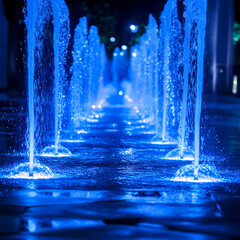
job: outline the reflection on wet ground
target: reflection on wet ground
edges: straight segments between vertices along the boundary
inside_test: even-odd
[[[47,157],[37,156],[36,159],[50,168],[55,174],[53,179],[10,179],[6,177],[16,165],[26,162],[27,155],[19,146],[15,145],[16,129],[20,127],[17,123],[24,114],[19,114],[21,107],[21,102],[15,101],[4,101],[0,110],[0,163],[1,167],[0,192],[0,239],[73,239],[176,239],[228,239],[240,237],[240,205],[240,123],[239,100],[227,97],[209,97],[204,112],[202,161],[215,166],[221,176],[222,181],[217,183],[191,183],[171,181],[178,169],[188,164],[190,161],[171,161],[161,158],[175,146],[169,145],[160,146],[149,143],[153,136],[152,128],[149,124],[139,121],[139,117],[129,108],[120,106],[116,108],[110,107],[104,109],[102,114],[98,121],[90,122],[86,133],[77,133],[70,139],[66,131],[61,145],[66,147],[74,154],[70,157]]]

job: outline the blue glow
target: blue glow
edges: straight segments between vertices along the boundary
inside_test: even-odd
[[[115,37],[111,37],[110,40],[110,42],[114,43],[116,41]]]
[[[232,92],[233,94],[237,94],[238,90],[238,77],[239,76],[235,75],[233,77],[233,83]]]
[[[36,232],[37,228],[37,223],[33,220],[29,219],[28,222],[28,228],[29,232],[33,233]]]
[[[53,178],[54,176],[53,172],[46,166],[39,163],[34,163],[32,170],[32,175],[29,175],[30,168],[30,164],[28,162],[26,163],[22,163],[16,167],[12,169],[12,171],[8,177],[8,178],[25,179],[46,179]]]
[[[126,45],[122,45],[121,48],[123,50],[127,50],[128,47]]]
[[[195,166],[199,165],[200,145],[200,124],[202,97],[203,75],[203,67],[204,57],[206,17],[207,1],[205,0],[200,4],[198,0],[185,0],[184,4],[186,8],[184,15],[185,19],[185,32],[183,35],[181,24],[178,18],[177,0],[168,0],[160,17],[161,23],[159,31],[157,31],[157,23],[151,14],[149,17],[149,21],[146,33],[140,39],[140,43],[131,49],[130,74],[133,84],[133,99],[139,107],[136,112],[142,114],[144,123],[149,121],[154,123],[155,129],[155,136],[151,142],[152,144],[163,145],[178,145],[178,147],[169,152],[164,159],[173,160],[187,160],[194,161]],[[188,114],[190,108],[194,115],[193,120]],[[189,78],[194,88],[189,89]],[[196,167],[194,173],[197,178],[198,172]],[[177,138],[175,133],[178,128],[178,134]],[[180,94],[180,89],[183,91],[183,95]],[[130,29],[135,30],[134,25]],[[158,93],[161,88],[161,95]],[[190,100],[195,98],[195,102]],[[159,52],[159,58],[156,52]],[[193,89],[197,89],[196,93]],[[147,91],[152,88],[152,91]]]
[[[130,25],[130,29],[132,33],[136,33],[138,30],[138,26],[136,25]]]
[[[73,128],[78,128],[83,120],[87,117],[86,112],[87,114],[87,96],[86,98],[88,87],[88,83],[87,79],[89,78],[89,70],[88,61],[89,53],[88,55],[89,48],[89,44],[87,24],[87,17],[83,17],[79,19],[79,23],[75,29],[74,40],[73,51],[72,56],[73,54],[73,71],[70,88],[71,92],[71,116],[73,123]]]
[[[58,145],[58,153],[55,152],[55,145],[51,145],[53,146],[49,146],[43,149],[42,153],[41,151],[41,156],[46,157],[68,157],[72,156],[72,153],[66,148],[60,145]]]
[[[175,176],[172,180],[174,181],[193,182],[218,182],[222,181],[220,176],[218,172],[214,167],[207,165],[203,165],[201,164],[197,166],[195,164],[191,164],[183,167],[178,170]],[[196,170],[198,173],[197,177],[196,175]]]
[[[91,26],[88,34],[87,23],[87,19],[87,17],[80,18],[79,23],[76,28],[74,38],[73,61],[73,73],[71,83],[71,114],[73,131],[75,131],[74,128],[83,128],[80,126],[84,126],[90,115],[94,115],[94,111],[96,111],[97,107],[101,105],[100,102],[102,101],[103,83],[105,73],[105,69],[107,61],[106,53],[104,45],[100,43],[100,38],[98,34],[98,30],[96,26]]]
[[[127,105],[135,115],[123,124],[123,130],[126,127],[128,133],[134,132],[138,134],[151,135],[147,141],[150,146],[156,145],[169,147],[169,153],[165,152],[160,158],[167,160],[187,160],[194,161],[194,165],[184,168],[179,172],[188,174],[189,169],[193,170],[194,178],[199,179],[203,167],[199,164],[200,158],[200,126],[203,80],[203,66],[205,42],[206,10],[207,0],[203,0],[201,5],[197,0],[184,0],[184,25],[178,20],[178,11],[177,0],[168,0],[160,17],[161,23],[160,28],[155,18],[150,14],[146,31],[141,37],[138,45],[131,47],[129,73],[123,74],[123,66],[128,63],[127,45],[122,46],[114,50],[111,66],[112,70],[111,78],[113,89],[105,88],[104,83],[107,58],[104,45],[100,41],[97,26],[91,26],[88,32],[87,17],[80,18],[75,30],[70,73],[69,84],[65,84],[67,79],[66,68],[66,58],[70,35],[68,10],[64,0],[48,1],[49,7],[40,22],[53,23],[52,36],[53,42],[50,48],[53,67],[51,72],[53,81],[51,90],[52,98],[47,95],[47,99],[53,99],[49,106],[51,110],[52,123],[45,123],[54,128],[54,132],[34,131],[39,127],[38,122],[45,110],[40,108],[41,116],[35,113],[44,91],[40,91],[41,82],[44,77],[38,74],[45,71],[42,65],[37,67],[42,71],[35,71],[35,58],[40,62],[42,61],[44,32],[45,28],[37,24],[38,18],[44,8],[45,0],[40,7],[39,2],[33,1],[37,7],[28,2],[27,7],[28,18],[26,22],[28,31],[28,64],[29,108],[30,162],[16,166],[10,175],[14,178],[50,178],[54,176],[49,168],[33,161],[35,151],[38,157],[44,156],[46,161],[57,160],[53,157],[66,157],[71,160],[75,158],[68,149],[71,148],[71,143],[81,143],[85,147],[90,139],[98,132],[118,132],[122,131],[117,122],[115,127],[103,128],[102,111],[112,101],[120,102]],[[36,137],[43,138],[47,143],[47,147],[42,150],[33,148],[39,145],[34,143]],[[131,25],[130,29],[137,32],[138,26]],[[132,87],[128,82],[128,75],[132,81]],[[38,79],[39,83],[35,90],[35,83]],[[110,41],[115,42],[115,38],[111,36]],[[67,148],[62,146],[60,142],[66,144]],[[34,98],[34,92],[40,95]],[[65,139],[61,142],[61,136]],[[66,109],[68,103],[70,107]],[[193,113],[190,117],[189,112]]]
[[[43,1],[39,4],[36,0],[31,1],[27,1],[27,14],[26,18],[27,34],[28,60],[27,64],[28,70],[28,92],[29,96],[28,100],[29,120],[29,176],[33,177],[35,142],[35,137],[39,134],[35,132],[36,126],[36,119],[40,117],[34,112],[42,114],[41,108],[39,106],[39,110],[35,108],[35,104],[38,98],[35,95],[34,89],[40,88],[41,84],[40,79],[42,79],[44,75],[40,70],[35,76],[35,60],[39,60],[37,56],[42,56],[44,51],[43,47],[44,39],[42,36],[46,22],[50,20],[50,13],[53,17],[53,24],[54,28],[53,35],[54,66],[55,64],[54,73],[54,90],[55,94],[54,101],[54,115],[55,147],[55,153],[58,153],[58,148],[60,140],[60,134],[62,130],[62,119],[64,107],[63,101],[64,101],[63,87],[65,83],[65,67],[66,55],[70,36],[68,10],[64,0],[50,1],[50,5]],[[44,66],[38,64],[39,69]]]
[[[181,148],[176,148],[174,149],[169,152],[168,153],[164,158],[164,159],[173,160],[191,161],[195,160],[194,159],[194,151],[190,148],[185,148],[182,154],[181,152]]]
[[[36,43],[35,32],[37,32],[35,28],[37,19],[37,0],[32,0],[34,1],[27,1],[27,17],[26,21],[27,29],[27,34],[28,58],[27,62],[28,70],[28,100],[29,122],[29,149],[30,155],[29,153],[30,170],[29,174],[32,175],[32,171],[34,162],[34,130],[35,126],[34,117],[35,119],[34,112],[34,75],[35,63],[34,54],[36,46]]]
[[[67,50],[69,42],[70,36],[70,29],[69,12],[66,4],[64,0],[52,0],[53,17],[54,33],[54,63],[55,67],[54,72],[55,96],[55,112],[54,110],[55,116],[55,153],[58,154],[58,148],[60,141],[60,136],[62,129],[62,119],[64,111],[64,107],[63,88],[66,79],[65,66],[64,64],[66,60]],[[61,11],[61,14],[58,12]]]

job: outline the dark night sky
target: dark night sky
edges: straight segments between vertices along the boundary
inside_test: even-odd
[[[87,16],[89,25],[95,25],[98,27],[102,42],[106,44],[107,50],[111,53],[116,46],[121,46],[122,44],[133,45],[144,31],[148,21],[148,16],[151,12],[154,17],[158,20],[165,3],[168,0],[102,0],[65,0],[68,6],[70,14],[71,34],[73,36],[75,28],[80,18],[78,17]],[[22,9],[24,5],[24,0],[2,0],[6,7],[5,13],[8,19],[13,22],[17,22],[21,19],[23,19]],[[235,0],[235,17],[236,21],[240,22],[240,0]],[[129,28],[130,24],[135,24],[139,25],[139,30],[137,34],[131,33]],[[116,43],[110,43],[109,40],[111,36],[116,37]],[[181,2],[184,0],[179,0],[177,1]]]
[[[133,45],[135,41],[135,37],[139,37],[144,31],[148,21],[148,16],[151,12],[155,18],[158,19],[166,1],[167,0],[152,0],[148,1],[144,0],[97,0],[99,1],[89,0],[84,1],[76,0],[66,0],[69,9],[72,34],[76,25],[78,22],[79,17],[86,15],[88,18],[89,25],[97,25],[101,37],[101,41],[105,43],[111,53],[116,46],[121,46],[122,44]],[[131,24],[135,24],[139,25],[139,32],[136,34],[131,33],[129,27]],[[110,43],[109,40],[112,35],[116,38],[116,43]]]
[[[65,0],[69,10],[71,29],[71,35],[73,36],[75,28],[81,16],[87,16],[89,25],[95,25],[98,27],[102,42],[107,44],[108,51],[112,51],[117,46],[121,46],[122,44],[126,44],[130,45],[134,44],[135,37],[139,37],[144,31],[148,21],[148,16],[151,12],[158,21],[158,19],[166,1],[167,0],[148,0],[150,1],[142,0],[93,0]],[[8,19],[13,22],[23,18],[22,10],[24,5],[24,0],[2,0],[6,7],[5,13]],[[138,34],[135,35],[131,33],[129,28],[130,24],[135,24],[140,25]],[[113,44],[109,42],[111,36],[116,36],[116,43]]]
[[[235,20],[239,22],[240,24],[240,0],[235,0],[235,8],[234,6],[235,10]]]
[[[88,25],[96,25],[99,30],[101,41],[105,44],[108,55],[108,57],[112,56],[112,53],[115,47],[124,44],[133,45],[145,30],[145,28],[148,22],[148,16],[151,12],[158,22],[161,13],[167,0],[65,0],[69,10],[71,29],[71,43],[69,46],[69,54],[72,51],[74,30],[81,16],[87,16],[88,20]],[[9,22],[9,49],[22,49],[22,42],[24,46],[26,30],[24,31],[25,26],[24,22],[23,9],[25,0],[2,0],[5,6],[5,14]],[[13,85],[16,88],[16,78],[22,77],[24,80],[23,62],[18,60],[17,64],[20,65],[16,69],[16,76],[9,77],[9,85]],[[240,23],[240,0],[235,0],[235,20]],[[135,24],[139,25],[139,31],[135,34],[131,33],[129,28],[130,24]],[[26,52],[22,51],[23,52],[17,52],[15,58],[22,59],[22,55]],[[110,43],[109,39],[112,35],[116,37],[116,43]],[[71,63],[71,53],[69,55],[69,63]],[[178,0],[181,7],[182,0]]]

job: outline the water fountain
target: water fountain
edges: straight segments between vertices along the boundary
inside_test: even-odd
[[[64,87],[66,79],[65,67],[66,63],[66,55],[70,37],[69,20],[69,12],[64,0],[58,0],[56,1],[51,1],[51,3],[53,14],[54,37],[53,39],[54,43],[53,49],[54,47],[54,79],[55,101],[54,99],[55,105],[55,115],[54,113],[55,123],[54,127],[55,129],[55,144],[44,148],[41,154],[43,156],[70,156],[71,152],[66,148],[60,145],[60,136],[62,128],[62,118],[64,111]]]
[[[141,96],[136,93],[133,98],[138,105],[137,109],[149,114],[155,108],[155,122],[156,134],[152,141],[156,144],[173,144],[175,139],[178,137],[178,148],[174,149],[168,153],[164,159],[179,160],[194,160],[194,164],[186,166],[178,171],[177,178],[181,178],[185,174],[189,176],[192,175],[196,179],[202,178],[208,174],[216,178],[217,174],[214,168],[204,165],[199,164],[200,132],[200,123],[203,80],[203,71],[205,38],[206,12],[207,0],[202,5],[195,0],[185,0],[184,3],[186,10],[184,14],[185,19],[184,38],[183,37],[181,24],[178,15],[178,6],[176,0],[170,0],[166,3],[160,19],[161,23],[159,31],[158,59],[154,64],[159,65],[158,76],[153,77],[156,83],[150,81],[153,87],[152,97],[149,97],[149,90],[148,86],[152,70],[149,58],[148,44],[154,43],[148,37],[149,31],[141,37],[139,46],[133,46],[131,53],[131,67],[130,71],[133,81],[133,85],[138,89],[143,89]],[[152,52],[150,55],[154,58],[155,56]],[[143,95],[144,102],[140,100]],[[161,108],[158,106],[163,106],[161,114]],[[162,118],[158,117],[162,114]]]
[[[158,85],[162,94],[160,99],[157,100],[162,103],[157,105],[163,105],[162,116],[161,132],[157,130],[155,137],[151,140],[155,144],[164,144],[171,145],[176,144],[176,135],[175,133],[178,126],[179,110],[178,104],[179,102],[179,97],[181,86],[181,66],[182,62],[181,55],[182,51],[181,46],[181,37],[182,39],[181,25],[178,19],[177,4],[177,0],[169,0],[166,4],[160,18],[161,22],[159,33],[159,76]]]
[[[175,133],[179,123],[179,103],[180,93],[179,89],[181,86],[181,66],[182,62],[181,55],[181,40],[182,36],[181,29],[177,14],[177,1],[171,1],[173,0],[167,2],[161,16],[161,26],[159,30],[155,20],[150,14],[149,19],[148,29],[145,34],[141,37],[139,46],[134,46],[132,50],[131,59],[131,69],[130,71],[134,88],[133,98],[136,103],[136,111],[140,113],[144,123],[152,124],[154,127],[154,133],[155,135],[151,141],[153,144],[166,145],[175,145],[176,143],[174,139],[177,137]]]
[[[139,62],[137,56],[138,52],[138,48],[135,46],[134,45],[131,49],[130,54],[130,60],[129,73],[129,77],[131,81],[132,85],[131,90],[131,95],[134,103],[139,106],[139,102],[138,102],[140,98],[140,94],[139,85],[140,82],[138,81],[139,77],[138,76],[139,72],[137,71],[138,69],[138,64]],[[137,109],[137,106],[136,107]]]
[[[156,21],[154,17],[150,14],[149,16],[149,20],[148,27],[146,33],[147,38],[146,41],[146,46],[147,56],[145,64],[146,66],[146,73],[145,71],[146,79],[145,77],[146,83],[145,82],[146,90],[146,96],[150,104],[147,115],[149,116],[149,123],[155,123],[155,129],[157,128],[158,122],[158,108],[157,104],[158,96],[157,98],[158,92],[158,86],[157,82],[158,78],[158,51],[155,50],[158,49],[158,26]]]
[[[119,83],[119,75],[118,77],[119,73],[118,74],[119,70],[119,65],[120,51],[118,47],[117,46],[114,50],[113,54],[112,69],[111,69],[113,77],[113,84],[115,87],[117,92],[120,88]]]
[[[141,38],[140,40],[139,49],[137,57],[138,57],[140,62],[138,71],[140,71],[139,80],[138,78],[139,82],[140,80],[139,89],[141,92],[139,96],[140,96],[139,102],[139,106],[137,106],[140,112],[139,112],[142,119],[144,119],[140,122],[149,123],[149,105],[151,105],[151,100],[153,99],[148,99],[149,95],[147,91],[147,85],[148,77],[147,68],[149,63],[147,64],[148,59],[147,52],[147,37],[146,32]]]
[[[28,73],[28,100],[29,122],[29,162],[21,164],[13,169],[9,176],[9,177],[14,178],[48,178],[53,177],[53,173],[47,166],[43,165],[36,161],[34,157],[35,153],[35,143],[34,139],[35,127],[34,101],[34,90],[35,68],[35,57],[36,51],[41,51],[42,41],[36,41],[41,39],[40,34],[42,34],[41,28],[43,24],[37,24],[40,18],[43,23],[48,16],[48,11],[42,11],[42,9],[46,7],[46,1],[32,0],[34,1],[27,1],[26,13],[27,39],[27,43],[28,57],[27,61]],[[46,14],[41,15],[39,14],[43,12]]]
[[[194,121],[194,164],[187,165],[178,170],[174,179],[174,180],[187,181],[217,181],[221,178],[218,173],[214,167],[207,165],[199,163],[200,157],[200,124],[202,103],[203,81],[203,70],[204,58],[205,40],[205,36],[207,5],[207,0],[202,1],[200,2],[196,0],[185,0],[184,3],[186,7],[185,18],[186,21],[185,24],[188,28],[185,28],[185,38],[187,38],[184,45],[185,48],[184,51],[190,51],[190,46],[191,40],[196,42],[191,45],[196,47],[196,66],[192,71],[196,71],[196,101]],[[193,39],[189,39],[191,35]],[[187,65],[187,69],[190,67]],[[191,73],[190,76],[194,76]]]
[[[159,144],[175,144],[172,140],[179,134],[179,147],[168,153],[166,158],[173,159],[192,159],[193,152],[189,143],[194,142],[194,164],[185,166],[176,173],[176,180],[193,178],[193,180],[204,178],[205,175],[216,177],[217,173],[213,167],[199,164],[200,128],[203,76],[204,46],[206,19],[206,12],[207,0],[201,5],[195,0],[184,0],[186,9],[185,14],[184,42],[180,23],[178,16],[176,0],[168,0],[161,16],[161,26],[159,30],[155,20],[150,14],[147,32],[140,38],[140,44],[133,47],[131,51],[131,67],[130,72],[135,90],[133,97],[137,105],[135,109],[140,115],[140,124],[144,123],[155,129],[155,136],[152,143]],[[50,21],[51,11],[53,18],[53,44],[54,56],[55,122],[55,144],[45,148],[42,152],[42,156],[70,156],[72,152],[60,145],[60,136],[62,128],[62,118],[64,110],[64,91],[66,54],[69,40],[69,22],[67,6],[63,0],[54,1],[35,0],[34,4],[27,2],[28,54],[29,110],[30,161],[21,165],[14,169],[15,175],[20,176],[19,172],[27,172],[29,176],[52,176],[51,170],[38,162],[34,162],[34,134],[35,128],[34,103],[35,51],[40,52],[42,47],[41,38],[36,34],[42,34],[41,24],[37,24],[37,18],[40,13],[45,13],[42,17],[46,21]],[[104,45],[101,45],[97,27],[91,26],[88,34],[86,17],[82,17],[76,28],[74,37],[73,60],[71,87],[71,116],[74,131],[81,132],[85,125],[98,121],[96,114],[97,108],[101,108],[102,98],[99,93],[103,87],[104,69],[106,62],[106,55]],[[115,85],[118,85],[118,74],[120,61],[122,56],[120,51],[117,47],[114,52],[114,58],[112,67]],[[194,116],[194,128],[188,126]],[[48,11],[41,10],[48,5]],[[189,83],[192,88],[191,92],[188,87]],[[191,114],[193,109],[195,110],[195,115]],[[180,93],[183,85],[183,94]],[[190,141],[193,136],[195,141]],[[42,55],[37,53],[38,58]],[[163,106],[161,112],[160,106]],[[181,111],[181,117],[178,116]]]
[[[79,23],[75,29],[74,39],[73,54],[72,78],[71,81],[71,120],[73,127],[73,131],[75,129],[84,133],[87,133],[84,129],[83,125],[87,118],[87,111],[88,105],[86,97],[88,93],[88,84],[89,84],[88,80],[89,76],[88,65],[88,57],[89,53],[88,44],[88,39],[87,18],[83,17],[79,19]]]
[[[89,32],[88,38],[89,44],[89,57],[88,61],[89,67],[89,74],[88,87],[89,85],[88,92],[88,117],[87,121],[91,122],[95,122],[99,121],[95,118],[95,112],[98,106],[97,104],[99,87],[100,86],[99,82],[101,78],[101,67],[101,59],[100,48],[101,46],[100,42],[100,38],[98,34],[98,30],[96,26],[91,26]]]
[[[178,142],[179,147],[175,149],[174,149],[167,154],[165,158],[167,159],[176,160],[193,160],[194,158],[194,154],[193,150],[189,147],[185,147],[186,143],[186,131],[188,131],[187,124],[187,109],[190,104],[194,104],[192,102],[188,103],[188,95],[195,95],[194,88],[190,89],[188,87],[188,81],[194,82],[194,78],[192,73],[189,81],[189,77],[189,74],[191,70],[191,66],[193,66],[196,59],[191,58],[191,51],[190,49],[191,33],[189,29],[191,29],[193,24],[189,18],[192,16],[188,13],[188,11],[192,11],[194,9],[188,8],[185,13],[185,30],[184,28],[185,36],[183,46],[184,49],[183,54],[183,60],[184,64],[183,71],[183,76],[184,80],[183,85],[183,93],[182,100],[181,115],[179,127],[179,144]],[[177,28],[179,32],[182,29],[178,25],[177,23],[176,30]],[[181,78],[181,75],[179,75],[179,78]]]
[[[100,46],[100,73],[98,87],[97,104],[98,108],[100,109],[102,108],[102,104],[105,102],[104,89],[104,83],[105,73],[107,65],[107,57],[106,53],[105,46],[106,45],[102,44]]]
[[[105,46],[100,43],[100,38],[98,35],[98,30],[96,26],[91,26],[88,34],[87,20],[86,16],[79,19],[79,23],[75,29],[73,51],[72,53],[73,57],[72,76],[70,89],[71,99],[71,111],[72,133],[84,134],[88,133],[89,123],[97,122],[100,115],[95,113],[101,109],[103,100],[101,94],[103,90],[103,81],[106,64],[106,57]]]
[[[144,134],[152,134],[154,130],[152,129],[159,129],[157,126],[159,122],[158,121],[159,114],[158,105],[158,26],[154,17],[150,13],[149,17],[149,21],[146,33],[140,38],[140,43],[131,48],[131,53],[129,75],[131,79],[132,83],[132,91],[131,98],[133,99],[135,106],[134,108],[136,112],[140,117],[140,119],[138,122],[139,126],[135,126],[144,129]]]

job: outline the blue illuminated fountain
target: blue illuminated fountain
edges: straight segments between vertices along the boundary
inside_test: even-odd
[[[138,81],[139,80],[140,81],[139,90],[140,91],[139,94],[140,99],[139,100],[139,106],[137,106],[139,109],[141,117],[142,118],[144,122],[149,123],[149,111],[151,104],[151,100],[149,99],[149,95],[147,91],[148,77],[147,69],[149,64],[149,62],[147,65],[148,60],[147,51],[147,46],[148,42],[147,41],[147,37],[146,32],[141,38],[139,48],[138,55],[137,55],[140,62],[139,67],[141,68],[137,70],[141,71],[140,72]]]
[[[40,125],[38,127],[36,119],[43,119],[43,117],[38,117],[46,110],[39,107],[42,94],[39,95],[39,88],[41,91],[42,82],[46,73],[46,63],[41,59],[44,57],[45,31],[46,26],[53,24],[53,42],[54,58],[53,62],[54,66],[54,91],[55,95],[54,100],[54,133],[55,144],[45,148],[42,152],[41,156],[70,156],[71,152],[60,144],[60,135],[62,128],[62,118],[64,111],[64,100],[65,68],[67,49],[70,36],[69,31],[69,26],[68,9],[64,1],[64,0],[51,1],[43,0],[36,0],[32,1],[27,1],[26,16],[27,36],[28,58],[27,67],[28,65],[28,90],[29,128],[29,163],[24,163],[13,169],[9,177],[24,178],[28,177],[33,178],[46,178],[53,177],[53,174],[49,168],[39,163],[34,157],[36,150],[36,137],[40,138],[38,132],[43,130]],[[53,21],[50,20],[53,15]],[[39,131],[35,130],[40,129]]]
[[[140,44],[135,46],[131,49],[131,53],[130,66],[129,74],[132,81],[132,98],[134,99],[136,112],[140,115],[141,119],[139,122],[142,124],[148,124],[148,126],[155,126],[155,130],[158,131],[159,119],[158,96],[158,50],[158,26],[154,18],[150,13],[148,27],[146,32],[140,39]]]
[[[190,19],[188,19],[193,13],[189,14],[187,11],[192,11],[189,7],[185,13],[185,36],[183,46],[183,51],[181,45],[182,41],[181,26],[177,19],[174,23],[174,32],[173,37],[177,40],[171,48],[174,48],[176,53],[178,52],[182,55],[181,53],[183,52],[183,56],[180,56],[179,61],[176,58],[176,68],[173,67],[171,71],[180,81],[179,81],[182,85],[182,78],[184,78],[183,85],[183,92],[182,101],[180,101],[180,97],[178,103],[182,102],[182,103],[181,110],[178,106],[178,112],[182,111],[181,112],[179,127],[179,132],[178,143],[179,147],[173,150],[166,155],[165,159],[180,160],[194,160],[194,153],[190,146],[186,147],[186,131],[188,136],[191,128],[190,117],[187,122],[187,107],[192,113],[195,103],[191,100],[195,98],[195,90],[193,86],[190,90],[188,86],[190,80],[192,86],[196,80],[194,76],[193,72],[197,68],[192,66],[196,65],[196,43],[197,39],[194,39],[194,36],[191,36],[191,33],[189,29],[192,29],[192,24]],[[190,47],[190,41],[195,41],[195,44],[192,44],[192,47]],[[177,9],[174,9],[175,17]],[[183,72],[181,72],[181,68],[183,65]],[[181,89],[181,86],[178,85],[178,88]],[[190,78],[189,77],[189,73],[191,73]]]
[[[55,121],[54,127],[55,129],[55,144],[47,147],[42,151],[41,156],[70,156],[71,152],[66,148],[60,145],[60,136],[62,128],[62,119],[64,111],[64,87],[66,79],[65,67],[66,63],[66,55],[70,37],[69,20],[69,12],[64,0],[51,0],[53,15],[54,37],[53,36],[54,42],[54,75],[55,101],[55,115],[54,113]]]
[[[147,38],[146,45],[147,49],[146,70],[146,89],[147,99],[149,99],[150,106],[149,107],[148,111],[149,121],[155,123],[156,129],[158,125],[158,105],[157,103],[158,85],[157,81],[158,77],[158,51],[155,50],[158,49],[158,26],[156,21],[154,17],[150,14],[149,16],[149,20],[148,27],[146,33]]]
[[[179,107],[181,83],[182,79],[181,75],[182,61],[182,36],[181,25],[178,19],[177,8],[177,1],[170,0],[166,4],[164,10],[161,16],[161,26],[158,32],[158,27],[156,22],[152,15],[149,16],[149,21],[148,28],[145,34],[141,37],[139,46],[133,46],[131,57],[131,68],[130,73],[133,83],[133,98],[136,103],[136,111],[141,113],[143,120],[141,121],[153,125],[155,135],[152,140],[152,144],[167,145],[177,144],[175,140],[177,136],[176,132],[179,125]]]
[[[112,77],[112,81],[113,91],[120,96],[123,96],[124,94],[123,92],[126,90],[124,86],[123,87],[123,82],[125,81],[127,77],[127,71],[126,73],[127,68],[129,70],[128,66],[129,62],[129,59],[127,51],[128,47],[126,45],[122,45],[120,50],[117,46],[114,50],[113,55],[112,65],[111,67]]]
[[[200,158],[200,127],[201,111],[202,103],[203,81],[203,70],[204,58],[206,23],[207,4],[207,0],[199,2],[198,0],[185,0],[184,3],[186,7],[185,18],[185,24],[187,27],[185,30],[185,36],[184,47],[186,52],[192,50],[189,46],[196,47],[196,53],[197,66],[189,71],[192,78],[193,74],[193,71],[196,71],[196,101],[195,105],[194,126],[194,163],[183,167],[179,170],[176,174],[175,180],[186,181],[216,181],[220,179],[219,175],[215,168],[211,166],[203,164],[199,164]],[[191,40],[197,44],[192,43],[191,45]],[[191,67],[187,64],[187,68]],[[190,35],[193,39],[190,39]]]
[[[143,115],[144,110],[143,108],[144,104],[143,103],[143,99],[145,95],[145,89],[143,86],[144,81],[143,80],[143,56],[144,52],[141,52],[140,47],[141,47],[142,39],[143,39],[145,35],[142,35],[140,39],[140,44],[136,45],[131,48],[130,65],[129,74],[132,84],[131,98],[134,100],[136,113],[140,113],[140,116]]]
[[[47,3],[46,1],[32,0],[27,2],[26,12],[27,12],[26,18],[27,34],[27,47],[28,57],[27,61],[28,73],[28,100],[29,122],[29,162],[21,164],[12,170],[9,177],[16,178],[48,178],[53,177],[53,173],[47,166],[43,165],[36,161],[34,157],[35,151],[35,143],[34,139],[35,133],[35,122],[34,105],[34,101],[35,65],[35,54],[42,51],[42,47],[41,34],[43,33],[42,29],[44,21],[48,18]]]
[[[73,54],[73,61],[71,85],[71,116],[74,129],[85,133],[84,127],[82,126],[84,122],[87,118],[87,111],[88,105],[87,98],[89,85],[88,78],[89,78],[88,63],[89,50],[88,49],[88,39],[87,18],[83,17],[79,19],[79,23],[75,29],[74,39]]]
[[[156,132],[156,136],[152,139],[153,143],[162,144],[175,144],[176,135],[175,133],[178,126],[179,110],[178,104],[179,100],[179,95],[181,87],[181,55],[182,51],[181,46],[181,37],[182,39],[181,25],[178,19],[177,6],[177,0],[169,0],[166,4],[160,18],[161,22],[159,33],[159,77],[158,84],[161,89],[162,95],[160,100],[163,107],[162,113],[162,117],[161,132]]]
[[[113,84],[115,87],[117,92],[120,88],[119,83],[119,72],[118,74],[119,70],[120,55],[120,51],[118,47],[117,46],[114,50],[113,56],[112,67],[113,80]]]
[[[151,142],[161,145],[166,144],[175,144],[175,138],[179,140],[178,147],[167,154],[166,159],[187,160],[194,160],[194,163],[180,169],[173,180],[180,181],[213,181],[220,178],[215,168],[208,165],[200,164],[200,128],[203,82],[203,72],[207,0],[200,1],[194,0],[184,0],[185,14],[184,39],[181,24],[178,18],[177,0],[168,0],[160,19],[161,23],[159,30],[156,22],[152,15],[149,16],[149,22],[147,31],[140,39],[140,44],[135,46],[131,49],[130,74],[133,84],[133,98],[136,104],[134,108],[140,117],[139,123],[144,124],[154,131],[155,136]],[[64,0],[34,0],[27,2],[27,22],[28,69],[29,117],[29,163],[24,163],[13,169],[11,177],[49,178],[54,176],[52,171],[34,159],[35,149],[35,132],[36,128],[34,103],[35,79],[39,73],[36,69],[36,59],[40,59],[43,54],[44,25],[53,17],[54,89],[54,136],[55,144],[47,147],[42,152],[42,156],[70,156],[71,152],[66,148],[60,145],[60,139],[62,128],[62,120],[64,113],[65,86],[66,76],[65,70],[67,50],[70,36],[68,10]],[[74,38],[72,76],[70,89],[71,99],[71,116],[73,131],[82,133],[91,122],[97,122],[96,112],[103,102],[103,82],[106,63],[106,54],[104,46],[100,41],[97,27],[91,26],[88,34],[87,17],[82,17],[75,30]],[[119,89],[119,70],[125,52],[120,52],[119,48],[115,48],[112,68],[113,74],[113,83]]]
[[[185,0],[184,3],[186,10],[184,14],[185,19],[184,38],[183,37],[181,24],[178,18],[178,8],[176,0],[170,0],[166,3],[160,19],[161,23],[158,36],[159,45],[154,48],[156,53],[158,50],[158,60],[154,63],[155,55],[150,53],[153,58],[149,58],[147,49],[148,43],[153,44],[156,38],[152,41],[148,38],[149,30],[141,37],[140,44],[133,47],[131,51],[131,64],[130,75],[132,79],[135,93],[133,94],[133,98],[137,106],[135,111],[149,114],[154,108],[154,112],[155,137],[152,139],[153,143],[162,144],[167,144],[174,143],[174,139],[178,139],[178,148],[174,149],[168,153],[164,159],[179,160],[194,160],[194,164],[188,165],[184,167],[177,172],[175,180],[201,180],[209,181],[220,178],[217,172],[213,167],[206,165],[199,164],[200,134],[200,124],[202,97],[203,79],[203,71],[205,40],[206,14],[207,0],[200,2],[196,0]],[[158,74],[152,75],[153,72],[151,66],[152,62],[160,67],[158,69]],[[149,88],[148,84],[151,84],[153,90],[149,95]],[[149,80],[154,78],[154,81]],[[192,86],[189,89],[188,85]]]
[[[99,86],[100,86],[99,82],[101,78],[101,58],[100,49],[101,45],[100,42],[100,38],[98,35],[98,30],[96,26],[91,26],[89,32],[88,40],[89,42],[89,57],[88,61],[89,67],[89,74],[88,87],[89,85],[88,92],[88,121],[96,121],[95,116],[95,110],[97,107],[98,94]]]
[[[89,122],[97,122],[100,115],[99,114],[95,114],[98,109],[101,109],[103,101],[102,97],[104,72],[106,65],[106,57],[105,46],[100,43],[100,38],[98,35],[98,30],[96,26],[91,26],[88,35],[87,21],[87,17],[81,17],[75,30],[73,52],[73,61],[71,85],[70,89],[71,95],[71,120],[73,128],[72,131],[80,134],[85,133],[86,135]]]
[[[102,108],[102,104],[105,102],[104,89],[104,82],[105,74],[107,63],[107,57],[106,53],[105,46],[106,45],[102,44],[100,46],[100,73],[98,90],[97,105],[98,108]]]

